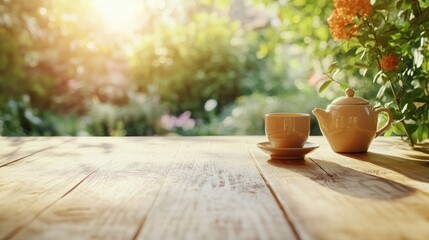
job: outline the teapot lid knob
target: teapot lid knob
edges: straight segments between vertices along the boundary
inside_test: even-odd
[[[332,102],[332,104],[337,105],[368,105],[369,103],[368,101],[360,97],[354,97],[355,93],[354,89],[350,88],[347,88],[345,91],[345,96],[340,97],[336,99]]]
[[[353,97],[355,93],[355,91],[351,88],[347,88],[345,91],[346,96],[349,97]]]

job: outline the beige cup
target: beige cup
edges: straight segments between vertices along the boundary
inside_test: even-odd
[[[308,138],[310,130],[310,115],[301,113],[269,113],[265,115],[265,132],[268,139],[270,143],[273,147],[280,148],[302,148],[306,142]]]

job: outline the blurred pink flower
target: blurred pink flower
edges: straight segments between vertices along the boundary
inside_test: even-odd
[[[190,130],[194,128],[195,126],[195,120],[193,119],[189,119],[182,125],[182,129],[185,130]]]
[[[181,127],[190,119],[191,113],[190,111],[186,111],[184,112],[178,117],[176,121],[176,125],[177,127]]]
[[[175,120],[172,118],[173,117],[167,114],[166,114],[161,117],[161,125],[164,129],[168,130],[172,130],[175,126]]]
[[[189,111],[185,111],[178,117],[167,114],[163,115],[161,118],[161,125],[164,129],[168,130],[172,130],[176,128],[181,128],[186,131],[186,130],[190,130],[194,128],[196,123],[194,119],[191,118],[191,114],[193,114]]]

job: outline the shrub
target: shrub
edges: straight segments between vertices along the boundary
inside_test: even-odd
[[[5,104],[0,106],[0,135],[6,136],[45,135],[43,136],[56,135],[77,135],[80,128],[80,124],[76,117],[67,115],[62,115],[60,116],[49,111],[42,111],[39,109],[32,106],[29,95],[25,95],[20,99],[16,100],[10,99]]]
[[[126,105],[120,106],[94,101],[86,121],[88,134],[100,136],[124,136],[155,135],[163,132],[159,122],[161,116],[165,111],[160,107],[159,98],[142,94],[130,93],[128,94],[129,101]]]
[[[240,93],[240,81],[242,77],[244,61],[242,57],[241,47],[235,36],[239,24],[232,24],[226,17],[219,17],[214,14],[198,14],[193,21],[184,26],[175,26],[175,28],[161,27],[151,35],[144,37],[139,48],[132,61],[133,79],[136,87],[139,92],[159,95],[161,102],[165,108],[170,110],[172,114],[178,115],[188,110],[192,112],[195,117],[204,117],[204,103],[209,99],[215,99],[221,108],[233,101]]]

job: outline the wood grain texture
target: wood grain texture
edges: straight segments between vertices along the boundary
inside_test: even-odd
[[[380,145],[376,140],[371,147],[369,153],[363,154],[338,154],[333,152],[321,137],[311,137],[310,141],[319,142],[322,146],[312,153],[304,161],[275,161],[257,151],[251,151],[261,171],[282,204],[297,230],[299,237],[303,239],[426,239],[429,234],[429,196],[426,191],[428,184],[424,175],[429,176],[429,169],[410,160],[396,158],[400,165],[395,165],[395,161],[376,164],[381,161],[388,161],[393,157],[377,155],[374,159],[374,152],[382,150],[384,140]],[[419,180],[413,178],[413,171],[418,176]],[[404,170],[409,176],[403,175]]]
[[[9,196],[12,203],[0,202],[0,238],[11,239],[169,239],[253,239],[268,238],[272,239],[295,238],[294,232],[284,214],[260,174],[240,138],[207,137],[199,138],[75,138],[69,143],[30,156],[20,161],[0,169],[0,175],[9,181],[0,186],[0,196],[5,199]]]
[[[61,198],[99,167],[99,163],[85,161],[85,159],[79,159],[78,155],[85,155],[90,152],[94,154],[102,153],[104,150],[97,148],[89,148],[90,141],[90,140],[73,141],[66,145],[58,145],[45,151],[37,151],[46,147],[44,140],[39,142],[41,146],[35,149],[37,152],[26,157],[21,160],[0,168],[0,239],[12,237],[24,227],[35,219],[40,214]],[[76,149],[83,147],[80,154],[76,153]],[[64,138],[58,138],[58,142],[62,142]],[[69,161],[61,161],[65,159]]]
[[[246,150],[246,146],[239,137],[213,137],[209,138],[189,138],[183,141],[176,158],[168,174],[160,192],[147,218],[143,229],[137,239],[295,239],[294,234],[277,203],[255,166]]]
[[[0,137],[0,168],[7,165],[17,161],[31,155],[39,152],[44,151],[50,148],[64,143],[71,139],[66,137],[58,137],[54,138],[48,137]]]
[[[221,136],[217,137],[145,137],[123,138],[87,137],[44,138],[38,142],[31,138],[14,139],[0,138],[0,163],[5,163],[0,169],[0,239],[426,239],[429,234],[429,168],[425,144],[413,151],[397,138],[379,138],[372,144],[368,153],[354,154],[338,154],[333,152],[322,137],[311,137],[309,141],[321,143],[321,147],[307,156],[305,160],[280,161],[270,160],[269,156],[256,147],[256,143],[266,141],[264,136]]]
[[[80,181],[42,211],[30,223],[23,227],[14,235],[14,239],[132,239],[138,232],[151,205],[161,185],[178,146],[176,142],[158,138],[155,142],[150,139],[100,138],[102,139],[88,139],[95,143],[102,144],[101,148],[88,143],[84,144],[80,143],[79,148],[73,150],[74,154],[63,154],[57,157],[56,162],[70,164],[66,169],[81,175]],[[67,182],[71,180],[67,178],[58,177],[56,181]],[[52,159],[48,154],[45,158]]]

